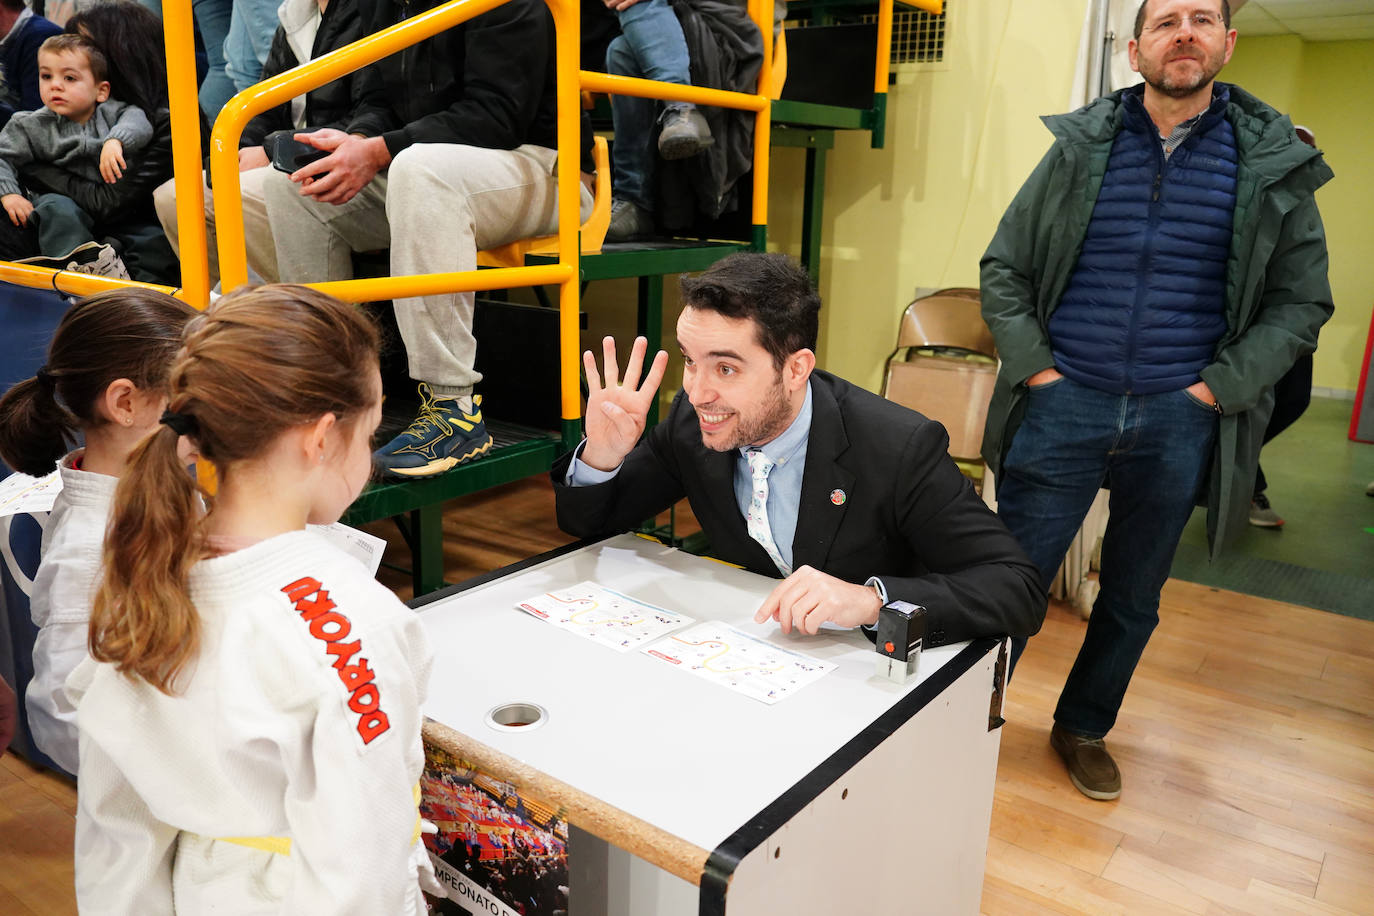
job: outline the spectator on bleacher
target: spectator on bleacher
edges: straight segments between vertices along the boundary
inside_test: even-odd
[[[611,97],[615,137],[612,147],[612,215],[605,239],[616,242],[651,236],[657,228],[685,228],[697,213],[711,220],[736,207],[735,181],[752,167],[753,113],[713,108],[683,110],[680,103],[617,95]],[[669,79],[664,61],[674,61],[686,75],[688,61],[700,87],[754,93],[762,58],[762,37],[742,4],[723,0],[687,0],[675,9],[664,0],[632,0],[627,13],[649,4],[662,9],[627,28],[625,14],[621,12],[622,35],[612,42],[607,52],[608,73],[671,82],[690,82],[689,78]],[[664,35],[684,37],[679,55]],[[658,158],[671,161],[685,159],[674,167],[659,168]],[[612,8],[626,0],[605,0]]]
[[[269,173],[264,188],[269,227],[246,221],[245,233],[272,233],[281,280],[295,283],[351,278],[353,253],[390,247],[390,271],[395,276],[474,270],[477,250],[557,230],[556,115],[553,22],[543,0],[512,0],[371,66],[359,74],[361,94],[344,130],[327,129],[297,136],[329,155],[290,174]],[[473,294],[461,293],[397,299],[394,304],[397,322],[423,402],[410,427],[375,453],[379,466],[391,476],[420,477],[440,473],[488,452],[491,442],[473,386],[481,379],[474,369]],[[389,0],[359,0],[364,33],[374,32],[439,5],[439,0],[418,0],[406,8]],[[590,211],[591,196],[583,188],[582,214]]]
[[[39,89],[37,53],[39,46],[49,37],[62,31],[60,26],[34,13],[23,0],[0,0],[0,74],[0,128],[16,110],[32,111],[42,107]]]
[[[259,226],[267,222],[262,186],[270,167],[272,151],[278,142],[290,142],[295,130],[344,127],[355,98],[356,81],[351,73],[258,115],[245,126],[239,144],[240,194],[244,210]],[[357,0],[285,0],[277,10],[279,24],[260,77],[265,80],[344,46],[362,37]],[[262,282],[275,282],[278,277],[275,249],[269,233],[250,233],[247,238],[247,261]],[[153,192],[157,216],[173,248],[179,250],[174,180],[168,180]],[[218,262],[212,197],[208,186],[203,190],[211,284],[218,281]]]
[[[233,81],[226,72],[226,61],[224,55],[224,45],[229,32],[232,14],[232,0],[192,0],[192,8],[195,25],[200,34],[205,49],[207,70],[199,88],[198,96],[200,106],[206,118],[213,122],[222,107],[235,93]]]
[[[199,92],[200,104],[207,118],[213,122],[228,99],[259,81],[277,26],[277,8],[280,0],[192,0],[193,13],[205,47],[208,70]]]
[[[36,229],[38,254],[64,263],[79,251],[90,250],[97,260],[89,263],[79,258],[75,263],[90,272],[128,278],[123,265],[112,247],[95,243],[95,220],[70,198],[58,193],[24,194],[17,171],[32,162],[49,162],[85,180],[117,183],[126,165],[123,151],[136,152],[152,140],[152,126],[140,108],[111,97],[105,55],[81,36],[60,33],[47,39],[37,52],[44,107],[34,112],[16,112],[0,133],[0,203],[13,226]]]
[[[707,121],[692,103],[676,101],[661,102],[662,112],[653,120],[643,117],[657,102],[618,95],[611,97],[615,142],[612,153],[614,198],[607,240],[618,241],[652,233],[653,225],[650,184],[654,151],[665,159],[683,159],[697,154],[714,142]],[[604,0],[606,7],[616,13],[622,34],[611,42],[607,52],[607,69],[611,73],[691,86],[690,61],[684,33],[669,0]]]
[[[278,10],[281,0],[233,0],[230,26],[224,48],[227,74],[233,84],[236,93],[244,91],[260,80],[278,28]]]
[[[80,35],[105,52],[111,96],[141,109],[153,126],[153,141],[136,155],[127,156],[121,179],[113,184],[87,180],[52,164],[35,162],[20,172],[24,185],[34,192],[50,191],[70,198],[95,221],[97,238],[113,238],[133,279],[172,285],[179,285],[179,264],[156,219],[152,197],[153,190],[172,176],[171,132],[162,24],[157,15],[132,0],[103,0],[72,15],[65,24],[66,32]]]

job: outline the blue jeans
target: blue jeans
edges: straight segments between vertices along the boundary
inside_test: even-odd
[[[1047,589],[1101,485],[1110,486],[1109,518],[1103,542],[1098,594],[1081,648],[1061,694],[1054,718],[1061,729],[1093,739],[1109,733],[1140,657],[1158,621],[1159,598],[1179,540],[1207,477],[1218,420],[1213,409],[1183,390],[1153,395],[1120,395],[1099,391],[1066,378],[1030,389],[1024,421],[1017,429],[997,484],[998,513],[1039,570]],[[1012,641],[1014,659],[1024,647],[1025,639]]]
[[[272,40],[279,23],[277,13],[280,0],[234,0],[231,21],[223,50],[227,74],[237,92],[243,91],[261,80],[263,69]]]
[[[59,258],[66,255],[77,247],[95,239],[95,221],[69,197],[54,192],[35,195],[33,202],[38,234],[39,251],[44,257]]]
[[[229,32],[232,15],[232,0],[192,0],[192,9],[196,26],[200,32],[206,53],[208,70],[199,90],[199,103],[208,120],[213,123],[222,107],[235,93],[233,82],[226,72],[224,45]]]
[[[690,86],[690,59],[679,21],[667,0],[642,0],[618,14],[622,34],[612,41],[607,52],[607,73]],[[660,103],[655,100],[613,95],[611,101],[615,136],[612,148],[612,184],[614,197],[630,200],[648,211],[654,209],[653,169],[656,159],[655,124]],[[669,102],[664,107],[691,108],[689,103]]]

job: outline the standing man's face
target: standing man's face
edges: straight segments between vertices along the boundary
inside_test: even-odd
[[[1208,86],[1230,59],[1235,45],[1236,31],[1225,26],[1218,0],[1154,0],[1148,8],[1141,37],[1128,43],[1131,67],[1141,74],[1147,85],[1166,96],[1181,98],[1191,95]]]

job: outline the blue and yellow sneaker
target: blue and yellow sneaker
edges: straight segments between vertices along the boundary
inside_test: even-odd
[[[493,444],[481,414],[481,396],[472,397],[472,413],[463,412],[459,405],[459,398],[435,395],[427,384],[421,383],[419,389],[422,401],[417,417],[407,429],[374,453],[374,461],[385,475],[401,477],[423,477],[437,475],[486,454]]]

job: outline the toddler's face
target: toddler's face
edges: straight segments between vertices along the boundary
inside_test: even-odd
[[[84,55],[73,51],[43,52],[38,53],[40,96],[46,108],[77,123],[85,123],[93,114],[97,104],[106,100],[109,94],[109,83],[104,81],[96,82]]]

